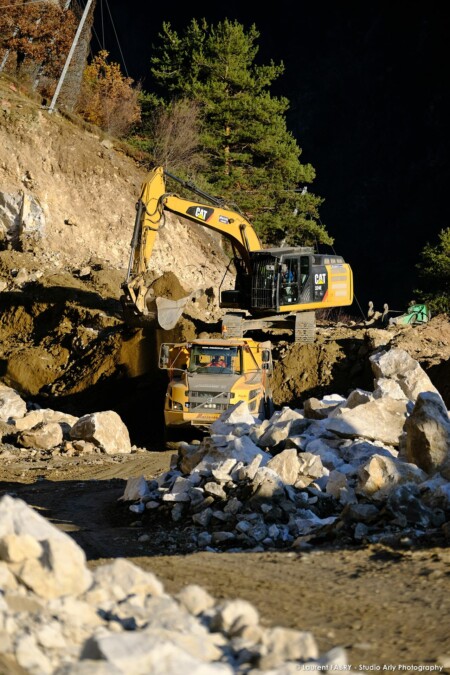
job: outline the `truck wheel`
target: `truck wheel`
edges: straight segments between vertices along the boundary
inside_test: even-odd
[[[264,408],[265,418],[269,420],[272,416],[275,410],[274,409],[274,405],[273,400],[271,396],[269,396],[264,399]]]

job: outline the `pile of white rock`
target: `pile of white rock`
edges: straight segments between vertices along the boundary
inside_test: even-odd
[[[256,607],[243,600],[216,601],[201,587],[195,585],[185,586],[175,597],[166,593],[160,579],[123,559],[88,570],[83,552],[68,535],[57,529],[21,500],[5,495],[0,501],[0,672],[39,675],[178,675],[184,672],[199,675],[226,675],[263,672],[267,675],[295,675],[305,662],[309,672],[316,673],[323,669],[340,668],[347,664],[346,651],[337,647],[321,657],[314,637],[310,632],[275,627],[263,628]]]
[[[113,411],[96,412],[79,417],[50,409],[44,409],[32,404],[28,406],[18,392],[0,382],[0,431],[2,438],[0,449],[0,456],[3,462],[20,458],[25,459],[39,456],[43,458],[57,455],[78,456],[98,453],[111,455],[131,453],[132,449],[128,430],[118,414]]]
[[[374,377],[374,392],[354,390],[347,399],[334,395],[321,400],[309,399],[302,410],[284,408],[276,412],[270,420],[258,421],[249,412],[245,403],[238,403],[212,425],[210,435],[198,444],[182,443],[169,471],[150,481],[139,478],[129,479],[122,499],[133,512],[143,514],[143,524],[168,516],[174,521],[188,522],[192,527],[191,536],[195,546],[208,549],[257,550],[311,545],[311,540],[358,542],[374,542],[434,535],[449,537],[448,518],[450,507],[450,419],[441,397],[419,364],[400,348],[370,356]]]

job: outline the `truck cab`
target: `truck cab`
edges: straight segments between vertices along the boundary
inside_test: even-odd
[[[207,426],[216,420],[227,409],[240,401],[245,401],[254,416],[263,419],[272,413],[272,398],[270,384],[272,369],[271,346],[269,342],[259,343],[251,339],[200,339],[182,343],[163,343],[160,349],[159,368],[167,370],[169,378],[164,407],[164,417],[166,429],[196,426]]]

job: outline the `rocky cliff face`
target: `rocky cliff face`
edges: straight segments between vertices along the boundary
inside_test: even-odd
[[[113,268],[124,270],[127,265],[135,215],[135,206],[146,171],[110,141],[93,132],[84,129],[57,114],[50,115],[21,91],[16,84],[1,77],[0,82],[0,234],[4,246],[32,252],[41,267],[53,266],[70,270],[85,265],[94,258]],[[157,273],[175,269],[181,282],[190,289],[217,287],[225,273],[228,261],[221,249],[219,240],[203,228],[168,217],[165,228],[161,232],[155,248],[152,264]]]

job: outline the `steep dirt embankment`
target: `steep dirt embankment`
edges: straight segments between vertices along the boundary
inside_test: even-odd
[[[31,250],[42,266],[46,262],[57,267],[68,268],[82,267],[94,258],[113,268],[126,269],[135,216],[135,206],[146,171],[131,158],[114,146],[114,142],[80,127],[56,114],[50,115],[18,90],[17,86],[0,77],[0,239]],[[191,290],[201,287],[218,287],[228,261],[221,250],[219,240],[206,230],[194,224],[181,223],[169,214],[157,240],[151,265],[159,274],[176,266],[177,274],[184,286]],[[20,233],[20,210],[25,211],[25,232]]]

